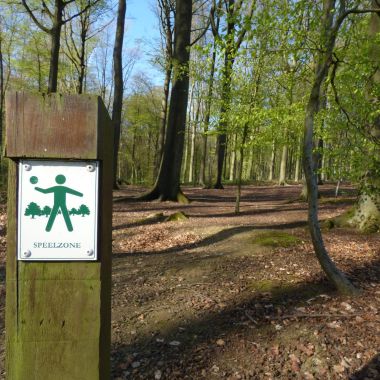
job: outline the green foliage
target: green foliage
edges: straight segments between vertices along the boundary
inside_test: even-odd
[[[290,1],[275,0],[268,3],[243,0],[240,8],[216,7],[215,18],[220,20],[219,31],[215,37],[210,30],[190,49],[190,86],[195,92],[189,101],[183,176],[187,182],[191,164],[193,184],[198,180],[203,152],[203,137],[207,135],[206,157],[207,175],[211,181],[216,171],[216,141],[219,134],[227,134],[227,143],[225,179],[234,182],[237,164],[240,159],[240,148],[243,148],[243,181],[267,180],[271,168],[275,179],[279,174],[282,147],[286,145],[289,151],[286,164],[288,180],[295,178],[296,164],[300,165],[305,109],[310,91],[310,78],[315,74],[317,53],[323,44],[319,30],[323,3],[304,0]],[[315,147],[315,152],[323,155],[322,175],[331,180],[343,179],[363,184],[363,176],[369,173],[380,177],[379,138],[374,136],[373,126],[380,119],[380,81],[372,78],[379,64],[380,34],[368,35],[370,14],[359,14],[348,17],[341,27],[334,52],[335,69],[330,71],[328,81],[324,85],[327,99],[317,115],[315,140],[323,139],[324,149]],[[130,81],[134,53],[127,51],[125,55],[125,97],[123,107],[123,119],[118,177],[126,184],[153,184],[159,160],[158,146],[163,88],[145,74],[135,74]],[[88,38],[85,45],[85,91],[102,95],[108,107],[112,104],[112,55],[113,35],[106,26],[113,18],[112,4],[105,0],[100,2],[81,18],[75,18],[65,25],[62,31],[59,79],[59,92],[76,92],[80,66],[77,53],[81,50],[81,33],[87,16],[89,21]],[[19,4],[8,1],[0,3],[0,31],[2,42],[5,90],[45,91],[49,66],[50,37],[35,26]],[[206,2],[198,9],[193,25],[200,28],[208,18],[211,3]],[[160,48],[151,53],[164,71],[171,60],[166,57],[164,49]],[[82,8],[86,0],[71,2],[66,9],[68,17]],[[211,61],[216,48],[216,64],[211,97],[209,97]],[[371,1],[348,0],[347,7],[371,7]],[[37,14],[48,27],[50,21],[46,13]],[[37,9],[41,6],[41,2],[30,0],[30,4]],[[5,175],[0,177],[0,187],[5,188]],[[251,20],[248,8],[254,3]],[[211,111],[210,118],[206,121],[208,105]],[[48,0],[45,4],[52,9],[53,1]],[[195,157],[190,160],[192,143]],[[228,23],[234,23],[234,27],[228,31]],[[226,91],[226,81],[230,81],[230,88]],[[243,141],[243,130],[248,133]],[[243,36],[240,46],[237,39]],[[70,215],[77,215],[73,208]]]
[[[42,211],[40,206],[34,202],[31,202],[27,207],[24,213],[25,216],[31,216],[32,219],[36,218],[34,217],[36,216],[40,216],[42,215]]]

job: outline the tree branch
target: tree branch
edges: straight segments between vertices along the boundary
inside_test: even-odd
[[[39,28],[43,31],[48,34],[51,34],[53,30],[46,27],[38,21],[34,14],[27,3],[26,0],[22,0],[22,4],[33,21],[37,26]]]
[[[62,20],[62,25],[63,25],[75,18],[81,15],[87,11],[89,9],[98,3],[101,0],[95,0],[95,1],[91,3],[90,0],[87,4],[81,11],[69,17],[68,19]],[[75,0],[71,0],[66,2],[63,4],[68,4]]]
[[[46,1],[42,1],[43,8],[52,20],[54,16],[53,15],[53,14],[48,7],[45,2]]]
[[[248,28],[247,29],[247,25],[245,25],[241,30],[238,36],[238,38],[235,44],[235,50],[237,51],[243,41]],[[250,21],[251,20],[253,15],[254,7],[256,4],[256,0],[252,0],[250,6],[249,10],[246,17],[246,21]]]

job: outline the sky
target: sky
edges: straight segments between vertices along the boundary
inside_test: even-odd
[[[127,5],[126,20],[125,39],[124,46],[126,51],[132,54],[137,50],[138,54],[138,57],[135,63],[132,75],[141,72],[146,73],[152,80],[155,85],[162,85],[163,80],[163,76],[149,61],[149,55],[154,49],[154,41],[158,41],[159,34],[158,27],[158,23],[154,11],[155,0],[128,0]]]

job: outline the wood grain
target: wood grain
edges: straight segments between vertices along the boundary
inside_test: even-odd
[[[97,124],[98,120],[99,98],[95,96],[84,95],[32,94],[21,92],[13,92],[6,95],[6,123],[7,127],[6,138],[6,156],[15,158],[19,157],[36,158],[95,159],[100,158],[98,152],[98,131]]]
[[[7,155],[9,159],[7,275],[6,280],[6,363],[7,379],[17,380],[32,379],[93,380],[110,378],[110,341],[111,295],[112,175],[113,130],[108,114],[100,98],[83,95],[34,95],[23,93],[13,93],[7,96],[6,109],[7,119]],[[27,262],[17,261],[17,166],[20,157],[33,158],[73,159],[94,159],[100,162],[98,237],[98,248],[99,260],[95,262]]]

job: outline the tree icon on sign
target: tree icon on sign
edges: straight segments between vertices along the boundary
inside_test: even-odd
[[[74,208],[73,208],[69,211],[69,215],[78,215],[78,210]]]
[[[41,207],[37,204],[35,202],[31,202],[27,207],[24,214],[26,216],[32,216],[32,219],[36,218],[34,217],[36,216],[40,216],[42,213]]]
[[[42,215],[43,215],[47,217],[49,216],[52,210],[49,206],[45,206],[42,210],[41,216]]]
[[[86,205],[82,204],[79,208],[78,210],[78,214],[80,214],[83,218],[86,215],[90,215],[90,211],[88,207]]]

